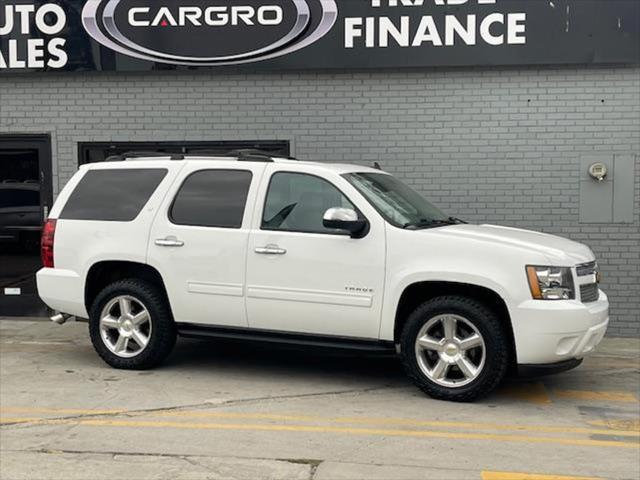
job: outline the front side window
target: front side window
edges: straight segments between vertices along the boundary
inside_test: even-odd
[[[227,228],[241,228],[249,190],[252,178],[252,172],[241,170],[202,170],[191,174],[184,182],[176,196],[170,212],[170,218],[173,223],[182,225]]]
[[[128,222],[135,219],[138,215],[167,173],[167,169],[108,169],[106,170],[90,170],[84,175],[70,196],[60,215],[60,219],[79,220],[114,221]]]
[[[262,229],[300,232],[309,233],[330,233],[335,234],[337,230],[325,228],[323,224],[323,216],[328,209],[338,207],[356,209],[353,205],[337,188],[327,181],[313,175],[282,172],[272,176],[266,200],[262,223]]]
[[[344,176],[372,205],[386,220],[397,227],[406,228],[422,228],[455,222],[409,187],[393,176],[382,173],[351,173]]]

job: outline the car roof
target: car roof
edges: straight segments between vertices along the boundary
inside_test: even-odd
[[[266,159],[242,158],[226,156],[181,155],[177,157],[168,154],[164,156],[136,157],[83,165],[84,168],[94,169],[127,168],[139,168],[142,164],[155,168],[197,163],[209,166],[222,162],[237,162],[239,167],[243,164],[263,164],[267,163],[281,165],[286,165],[287,169],[304,171],[309,169],[330,171],[337,174],[361,172],[384,173],[381,170],[356,164],[304,161],[273,156]]]

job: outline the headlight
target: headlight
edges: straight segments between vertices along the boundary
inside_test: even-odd
[[[533,299],[548,300],[552,300],[575,299],[575,293],[572,273],[570,267],[532,266],[526,266],[528,281]]]

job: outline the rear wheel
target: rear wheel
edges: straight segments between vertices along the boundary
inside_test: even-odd
[[[156,286],[144,281],[132,279],[115,282],[107,286],[98,294],[91,308],[89,325],[91,338],[94,348],[104,361],[115,368],[126,369],[148,369],[160,364],[170,353],[176,341],[176,328],[164,295]]]
[[[419,306],[408,318],[401,335],[401,349],[403,363],[408,374],[421,389],[434,398],[455,401],[472,401],[487,394],[497,386],[506,373],[508,361],[508,343],[500,321],[495,314],[481,303],[473,299],[459,296],[444,296],[432,299]]]

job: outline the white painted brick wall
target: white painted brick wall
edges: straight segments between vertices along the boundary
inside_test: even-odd
[[[612,335],[640,336],[640,67],[560,68],[420,70],[407,71],[252,74],[244,75],[212,72],[133,74],[78,73],[0,77],[0,133],[51,133],[53,145],[55,183],[57,189],[69,179],[77,167],[77,141],[290,140],[297,157],[308,159],[370,163],[376,161],[411,184],[450,214],[478,222],[500,223],[563,235],[589,244],[599,257],[605,278],[603,288],[611,295]],[[635,222],[631,224],[579,224],[579,158],[595,152],[636,154]]]

